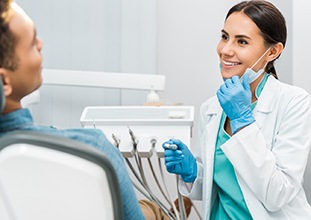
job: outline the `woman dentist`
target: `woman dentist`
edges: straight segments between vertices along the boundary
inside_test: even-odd
[[[311,208],[307,201],[305,193],[302,187],[303,177],[310,149],[311,131],[311,115],[310,96],[307,92],[300,88],[285,84],[279,81],[274,67],[274,62],[281,54],[285,45],[287,34],[285,20],[280,11],[272,4],[267,1],[257,1],[244,1],[232,7],[227,14],[217,49],[220,61],[221,71],[224,83],[219,89],[216,96],[209,99],[201,106],[200,121],[200,154],[195,158],[187,147],[179,140],[170,140],[163,143],[166,169],[172,173],[179,174],[181,179],[179,189],[182,194],[193,199],[203,200],[203,211],[204,219],[253,219],[264,220],[275,219],[304,220],[311,219]],[[167,144],[176,144],[179,149],[173,150],[166,148]]]

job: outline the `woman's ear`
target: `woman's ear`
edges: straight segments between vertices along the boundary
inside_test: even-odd
[[[282,52],[284,48],[283,44],[279,42],[280,43],[278,43],[271,47],[270,53],[268,53],[268,58],[267,58],[269,62],[278,58]]]
[[[3,92],[5,97],[9,96],[12,92],[12,87],[10,83],[10,79],[8,73],[8,71],[6,69],[2,68],[0,68],[0,80],[2,81],[3,87]]]

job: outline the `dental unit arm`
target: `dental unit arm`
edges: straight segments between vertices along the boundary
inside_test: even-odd
[[[163,158],[163,154],[164,150],[161,144],[172,138],[176,138],[180,139],[189,146],[192,138],[192,130],[194,119],[194,106],[110,106],[94,107],[90,106],[85,108],[81,116],[80,120],[82,127],[87,128],[95,127],[102,130],[110,141],[116,145],[121,152],[130,170],[134,176],[131,176],[134,187],[146,197],[157,203],[162,210],[168,215],[170,219],[182,220],[186,219],[182,205],[180,205],[180,214],[174,215],[167,206],[167,203],[175,213],[178,213],[171,196],[170,193],[177,192],[177,182],[175,178],[167,172],[162,170]],[[156,170],[153,165],[153,161],[156,157],[160,169]],[[179,203],[182,204],[182,197],[178,194]],[[158,188],[160,189],[160,194],[153,191]],[[171,183],[167,185],[167,179],[174,178],[168,182]],[[178,146],[173,145],[168,147],[173,148]],[[163,180],[161,185],[159,176]],[[156,174],[160,171],[160,175]],[[151,169],[144,169],[149,167]]]

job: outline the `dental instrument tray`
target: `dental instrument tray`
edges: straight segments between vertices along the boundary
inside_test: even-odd
[[[194,106],[87,106],[81,115],[80,122],[83,128],[96,128],[102,130],[108,139],[114,144],[118,138],[120,141],[119,149],[125,157],[131,157],[133,154],[133,145],[129,133],[129,128],[134,134],[138,141],[137,150],[140,155],[146,157],[150,157],[152,154],[151,141],[156,141],[154,148],[159,155],[163,154],[162,143],[172,138],[177,138],[181,140],[189,146],[192,135],[192,130],[194,119]]]
[[[91,106],[85,108],[80,119],[81,125],[84,126],[92,125],[93,127],[94,121],[96,125],[188,125],[192,126],[193,120],[194,110],[194,106]]]

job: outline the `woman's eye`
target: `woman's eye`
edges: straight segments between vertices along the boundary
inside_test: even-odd
[[[238,43],[244,45],[248,44],[248,42],[242,39],[240,39],[239,38]]]
[[[222,34],[221,37],[221,39],[226,40],[228,40],[228,36],[224,34]]]

